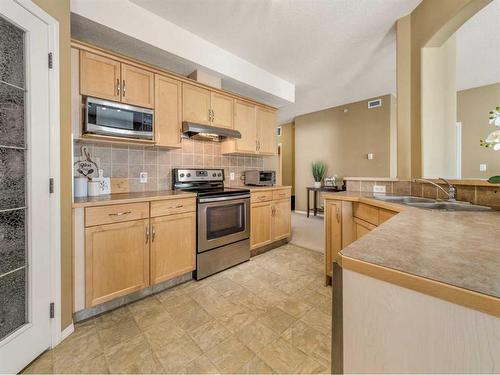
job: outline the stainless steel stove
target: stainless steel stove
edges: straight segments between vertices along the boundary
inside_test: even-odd
[[[224,188],[224,169],[172,169],[173,185],[174,190],[197,192],[197,266],[194,277],[198,280],[250,259],[250,191],[246,189]]]

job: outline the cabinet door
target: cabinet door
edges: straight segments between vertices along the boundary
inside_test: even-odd
[[[266,202],[262,203],[255,203],[251,205],[251,249],[256,248],[261,246],[266,245],[272,242],[271,223],[271,202]]]
[[[355,238],[356,240],[360,238],[371,231],[372,229],[376,228],[376,226],[363,220],[359,219],[355,217],[353,220],[354,220],[354,232]]]
[[[121,69],[122,87],[121,85],[122,102],[125,103],[137,106],[149,108],[154,108],[154,73],[126,64],[122,64]]]
[[[168,216],[158,217],[151,219],[151,284],[155,284],[167,280],[194,270],[196,266],[196,212],[179,214]]]
[[[144,219],[128,222],[91,227],[86,229],[86,251],[85,260],[86,278],[85,282],[86,292],[86,308],[91,307],[99,304],[144,288],[149,285],[149,219]]]
[[[273,201],[272,206],[272,236],[274,241],[286,238],[290,236],[291,232],[291,203],[290,199],[285,199],[283,200]]]
[[[209,113],[211,108],[210,104],[211,96],[210,91],[190,84],[182,84],[183,97],[182,104],[183,112],[182,121],[191,122],[201,124],[210,125],[210,117]]]
[[[258,106],[256,110],[257,132],[258,148],[258,152],[262,154],[274,155],[277,151],[276,134],[276,117],[275,112],[270,110],[259,107]]]
[[[331,201],[327,200],[325,207],[325,274],[331,277],[332,273],[332,264],[337,254],[342,248],[342,208],[341,201]]]
[[[234,121],[234,128],[240,132],[242,136],[241,139],[236,140],[236,151],[240,152],[255,153],[257,148],[256,108],[255,105],[241,101],[235,100],[234,108],[235,112]]]
[[[116,101],[120,101],[121,96],[120,89],[121,80],[120,71],[120,62],[95,54],[85,51],[80,51],[80,93],[83,95]]]
[[[233,128],[233,113],[234,99],[228,96],[213,92],[211,94],[211,105],[213,117],[212,120],[212,125],[218,127]]]
[[[160,146],[177,147],[181,147],[181,94],[182,90],[181,86],[181,82],[161,75],[155,75],[155,118],[154,123],[156,144]]]

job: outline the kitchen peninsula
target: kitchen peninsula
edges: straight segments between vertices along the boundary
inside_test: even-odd
[[[350,227],[361,205],[365,213],[380,210],[392,210],[394,215],[336,253],[331,255],[334,260],[332,277],[333,295],[332,372],[386,372],[437,373],[464,371],[471,372],[494,372],[500,364],[500,286],[500,252],[497,244],[500,237],[500,213],[496,211],[486,212],[454,212],[419,209],[378,200],[372,193],[349,191],[325,195],[326,207],[340,203],[341,211],[337,217],[335,210],[326,210],[326,223],[335,226],[340,223],[340,231],[333,231],[327,226],[327,252],[332,250],[331,244],[336,234]],[[351,219],[344,213],[350,209]]]

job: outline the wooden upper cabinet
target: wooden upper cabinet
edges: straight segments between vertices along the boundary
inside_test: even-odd
[[[291,203],[290,199],[284,199],[282,200],[274,201],[272,211],[272,236],[274,241],[286,238],[291,235]]]
[[[237,139],[235,144],[236,148],[235,151],[239,152],[256,153],[257,147],[256,111],[255,105],[243,101],[235,100],[234,107],[234,128],[240,132],[242,136],[241,139]]]
[[[209,90],[196,86],[184,83],[182,86],[183,97],[182,95],[182,117],[183,121],[191,122],[200,124],[211,125],[210,119],[211,119],[210,113],[211,107],[211,93]]]
[[[137,67],[125,64],[121,64],[121,75],[122,83],[121,88],[122,102],[125,103],[137,106],[149,108],[154,108],[155,101],[154,100],[154,73]]]
[[[214,92],[212,92],[211,95],[212,122],[212,125],[218,127],[233,128],[233,113],[234,99],[228,96]]]
[[[85,51],[80,51],[80,93],[83,95],[116,101],[120,101],[121,97],[120,89],[121,81],[121,73],[120,69],[121,63],[115,60]]]
[[[277,150],[276,137],[276,116],[274,111],[259,107],[257,107],[256,112],[258,152],[262,154],[276,154]]]
[[[182,87],[181,82],[158,74],[155,77],[155,141],[158,146],[175,147],[181,147],[181,132],[182,122],[181,115],[182,107],[181,109]]]
[[[168,280],[194,270],[196,266],[196,212],[189,212],[187,213],[151,218],[151,284],[155,284],[164,281]]]

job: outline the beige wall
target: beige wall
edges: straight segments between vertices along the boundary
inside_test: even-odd
[[[61,206],[61,308],[61,329],[65,328],[72,323],[73,300],[72,296],[73,292],[72,234],[71,181],[71,149],[70,80],[70,0],[33,0],[33,2],[42,8],[59,22],[59,33],[60,37],[59,50],[60,78],[60,130],[61,172],[60,176]]]
[[[292,195],[296,194],[295,193],[295,162],[294,153],[295,143],[294,134],[295,132],[294,127],[294,123],[289,123],[281,125],[282,131],[281,136],[278,136],[277,139],[278,144],[281,144],[282,156],[282,185],[292,186]]]
[[[397,23],[397,83],[398,133],[398,178],[422,177],[421,133],[421,48],[426,47],[438,47],[451,36],[463,23],[492,0],[423,0],[410,15],[401,19]]]
[[[426,178],[435,178],[439,177],[450,178],[457,178],[456,137],[456,108],[457,104],[456,93],[456,39],[455,34],[439,47],[427,47],[422,49],[422,81],[421,90],[422,94],[421,121],[422,147],[422,175]]]
[[[295,172],[296,206],[297,210],[304,211],[306,207],[306,198],[305,187],[313,185],[313,179],[311,171],[311,162],[318,160],[326,162],[328,169],[327,175],[379,177],[390,177],[391,95],[382,96],[383,102],[382,107],[372,109],[368,109],[366,100],[320,111],[300,116],[295,119]],[[374,160],[367,160],[367,153],[375,153]]]
[[[489,112],[500,104],[500,83],[489,85],[457,92],[457,121],[462,122],[462,178],[487,178],[493,175],[500,175],[500,153],[480,146],[479,139],[485,139],[488,134],[497,129],[488,123]],[[479,172],[479,164],[487,164],[487,172]]]

